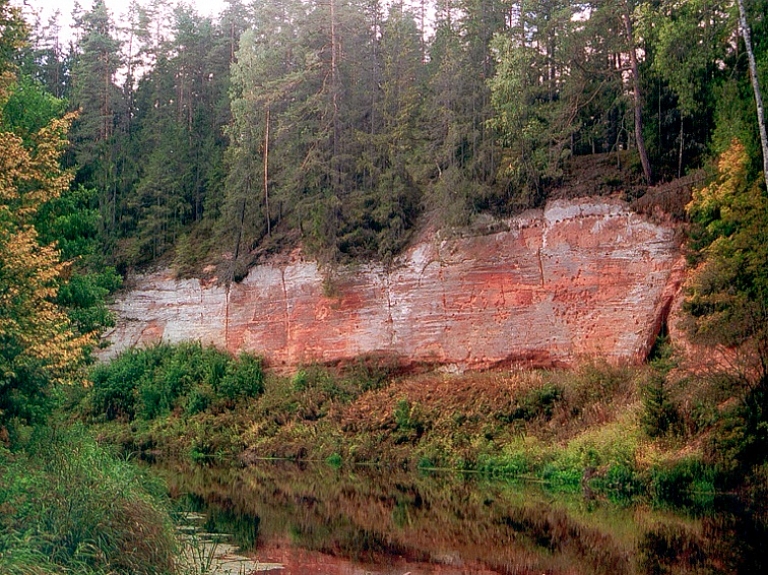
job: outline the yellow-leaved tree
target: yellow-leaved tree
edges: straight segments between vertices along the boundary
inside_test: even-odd
[[[42,245],[34,225],[35,215],[44,203],[59,196],[69,185],[72,176],[60,168],[59,158],[66,144],[66,134],[73,117],[67,116],[52,121],[25,143],[14,133],[0,130],[0,436],[5,436],[14,422],[33,422],[42,418],[48,412],[49,398],[56,384],[80,381],[84,347],[92,342],[94,335],[76,335],[65,312],[55,302],[59,277],[66,271],[66,264],[61,262],[55,245]],[[2,110],[13,74],[0,72],[0,127],[2,123]]]
[[[750,177],[748,171],[749,157],[743,144],[735,139],[718,160],[718,177],[707,186],[694,192],[693,199],[687,208],[692,224],[690,245],[699,261],[688,282],[688,293],[684,306],[688,314],[686,328],[695,341],[706,344],[725,346],[741,354],[741,376],[753,385],[760,385],[768,389],[768,199],[756,179]]]
[[[753,466],[763,464],[768,460],[768,197],[759,184],[760,179],[749,171],[750,158],[744,145],[736,139],[719,158],[717,178],[707,186],[695,192],[688,209],[692,224],[690,244],[698,264],[689,277],[684,308],[688,314],[686,325],[692,340],[712,346],[723,346],[728,352],[724,356],[733,360],[724,374],[736,384],[731,393],[736,401],[721,410],[706,443],[705,456],[726,479],[740,481]]]

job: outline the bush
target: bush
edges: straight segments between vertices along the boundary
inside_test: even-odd
[[[399,368],[398,357],[384,354],[368,354],[356,358],[355,362],[345,370],[345,377],[353,384],[357,386],[364,391],[376,390],[386,387],[392,377],[398,372]]]
[[[200,413],[218,401],[228,404],[257,396],[264,391],[264,375],[260,358],[245,353],[235,359],[226,353],[211,347],[203,347],[199,342],[176,345],[162,344],[143,349],[126,351],[107,364],[97,366],[92,372],[93,387],[87,402],[87,412],[96,419],[113,420],[117,419],[132,420],[136,418],[151,420],[167,414],[177,408],[182,408],[189,414]]]
[[[604,477],[595,482],[597,487],[608,492],[620,500],[630,500],[644,492],[644,485],[640,476],[630,465],[622,463],[618,463],[610,466]]]
[[[541,417],[547,419],[551,418],[556,403],[561,399],[563,394],[561,388],[551,383],[549,383],[528,392],[514,404],[511,410],[506,413],[500,413],[496,415],[497,419],[509,423],[519,420],[528,421]]]
[[[203,384],[199,384],[191,390],[187,397],[185,412],[188,415],[194,415],[202,412],[208,409],[208,408],[214,400],[215,396],[214,390],[209,385]]]
[[[546,464],[541,471],[541,476],[546,482],[548,487],[557,491],[573,492],[578,490],[582,484],[583,472],[580,466],[574,465],[568,465],[564,462]]]
[[[399,400],[395,407],[393,414],[396,426],[395,441],[396,444],[404,443],[417,440],[423,435],[427,427],[424,415],[421,408],[418,403],[413,404],[407,399],[404,398]]]
[[[341,455],[337,453],[332,454],[326,458],[326,463],[330,466],[336,468],[341,467],[343,461]]]
[[[261,359],[250,354],[242,353],[237,360],[229,363],[225,375],[219,384],[218,391],[219,395],[229,400],[237,400],[256,397],[264,392],[264,376]]]
[[[677,505],[691,505],[699,503],[714,493],[715,472],[711,467],[707,466],[697,458],[689,458],[669,464],[657,466],[650,471],[649,484],[649,492],[656,501],[673,503]]]
[[[524,475],[531,471],[531,465],[524,453],[514,453],[516,454],[492,457],[486,456],[479,456],[477,464],[477,471],[482,475],[495,478],[499,477],[512,478]]]
[[[604,361],[593,361],[582,364],[575,373],[575,380],[571,382],[567,390],[566,397],[568,404],[577,409],[581,409],[592,404],[603,402],[606,398],[613,397],[630,379],[629,373],[625,368],[612,366]]]
[[[296,392],[302,392],[306,390],[309,384],[309,377],[308,373],[303,369],[301,369],[295,373],[291,380],[292,389]]]
[[[135,386],[147,370],[137,352],[130,350],[122,354],[109,364],[102,364],[95,367],[90,375],[93,385],[89,400],[89,407],[92,413],[103,415],[108,421],[122,418],[133,419],[135,412]]]
[[[741,394],[740,401],[735,402],[719,413],[705,444],[705,461],[714,467],[719,481],[723,482],[723,487],[728,487],[732,484],[739,483],[752,468],[760,466],[768,460],[768,423],[765,418],[768,410],[768,381],[763,381]]]
[[[334,373],[327,367],[317,364],[313,364],[298,370],[291,380],[291,388],[295,393],[305,393],[304,400],[309,399],[309,393],[313,396],[315,400],[321,403],[330,402],[336,402],[347,403],[358,397],[365,387],[362,382],[358,379],[360,372],[356,366],[346,377],[338,373]]]

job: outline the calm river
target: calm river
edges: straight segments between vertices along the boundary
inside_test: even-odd
[[[360,467],[336,469],[324,464],[312,465],[267,462],[248,468],[183,467],[152,467],[164,478],[179,509],[200,518],[206,531],[227,533],[240,554],[257,559],[261,572],[289,575],[322,574],[450,575],[467,574],[567,574],[768,573],[768,530],[765,522],[733,499],[723,498],[695,511],[656,509],[646,505],[618,505],[601,498],[549,492],[537,485],[485,481],[476,477],[447,473],[418,474]]]

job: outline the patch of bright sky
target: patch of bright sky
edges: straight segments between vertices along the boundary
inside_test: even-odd
[[[77,3],[83,11],[89,11],[92,7],[95,0],[11,0],[11,4],[22,6],[25,14],[29,22],[34,22],[38,16],[44,26],[57,10],[60,12],[59,23],[63,39],[71,37],[72,14]],[[164,4],[173,6],[181,3],[193,6],[200,15],[216,18],[223,12],[227,4],[226,0],[166,0]],[[131,0],[105,0],[113,22],[119,25],[127,20],[126,16]],[[434,19],[434,4],[433,0],[426,0],[425,24],[429,30]],[[410,8],[417,17],[421,16],[421,10],[424,5],[422,0],[406,0],[405,5]],[[151,0],[137,0],[140,5],[148,5]],[[383,4],[386,6],[391,4],[393,0],[384,0]]]
[[[62,39],[71,37],[72,14],[77,2],[83,11],[88,11],[93,7],[94,0],[11,0],[11,3],[22,7],[26,18],[30,23],[34,21],[36,16],[40,17],[40,21],[44,26],[57,10],[60,12],[59,22]],[[225,0],[184,0],[184,4],[193,6],[200,15],[216,17],[222,12],[226,6]],[[110,13],[113,22],[118,25],[127,20],[126,16],[131,0],[104,0]],[[165,4],[175,5],[181,2],[168,0]],[[139,0],[139,4],[147,5],[150,0]]]

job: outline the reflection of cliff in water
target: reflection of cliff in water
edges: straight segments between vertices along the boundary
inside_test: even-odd
[[[449,573],[579,573],[620,575],[626,573],[765,573],[760,546],[767,535],[765,525],[754,521],[743,508],[694,517],[653,510],[645,506],[623,507],[582,497],[547,493],[531,486],[485,482],[457,475],[418,475],[365,468],[336,470],[324,465],[309,468],[287,463],[267,464],[241,469],[190,468],[157,470],[167,480],[173,496],[208,513],[210,526],[235,534],[236,543],[265,561],[286,561],[285,575],[291,573],[289,558],[297,565],[322,564],[327,573],[355,573],[352,562],[375,567],[375,572]]]

